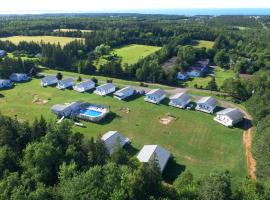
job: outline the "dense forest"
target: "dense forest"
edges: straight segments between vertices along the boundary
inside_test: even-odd
[[[177,86],[182,86],[176,79],[177,72],[184,71],[186,67],[193,64],[199,59],[210,59],[210,63],[217,65],[225,70],[230,69],[235,72],[235,77],[225,80],[221,87],[217,88],[214,78],[207,89],[220,90],[244,105],[253,117],[254,134],[252,150],[257,163],[256,168],[257,181],[248,178],[236,186],[232,186],[230,172],[209,172],[208,176],[195,180],[190,172],[183,172],[174,182],[166,183],[160,173],[155,159],[148,165],[142,165],[124,149],[117,148],[111,158],[100,138],[87,140],[81,133],[74,133],[69,122],[58,125],[45,121],[42,117],[32,122],[22,122],[0,115],[0,199],[126,199],[140,199],[223,200],[265,200],[270,199],[270,94],[270,34],[268,29],[270,22],[270,17],[221,16],[217,17],[207,16],[196,16],[192,17],[178,16],[122,14],[78,15],[0,16],[0,37],[19,35],[44,35],[78,37],[82,37],[85,41],[75,41],[63,46],[52,44],[29,42],[21,42],[16,45],[7,41],[0,41],[0,49],[18,55],[10,58],[0,58],[0,78],[6,78],[13,72],[24,72],[32,74],[37,65],[41,65],[52,69],[70,71],[86,74],[96,74],[111,77]],[[159,46],[163,48],[131,65],[122,62],[121,58],[116,55],[110,55],[111,49],[130,44],[141,44]],[[206,40],[215,42],[212,49],[193,47],[195,40]],[[177,62],[171,71],[164,70],[161,65],[173,56],[177,56]],[[106,54],[107,62],[98,69],[94,66],[94,60]],[[20,58],[20,54],[32,58],[37,54],[42,54],[41,59],[25,60]],[[78,29],[78,31],[66,32],[56,32],[52,30],[60,28]],[[241,74],[253,75],[251,79],[241,79]],[[93,30],[86,33],[79,31],[80,29]]]

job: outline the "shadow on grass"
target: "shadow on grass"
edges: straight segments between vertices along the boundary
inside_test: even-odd
[[[124,148],[129,154],[129,155],[133,157],[133,155],[134,157],[137,153],[138,155],[139,149],[136,148],[130,144],[129,145],[125,145]]]
[[[105,125],[111,123],[114,119],[118,118],[120,118],[122,117],[116,114],[117,113],[110,112],[104,119],[99,122],[98,123],[98,124]]]
[[[162,175],[165,181],[169,183],[173,183],[176,178],[182,173],[185,171],[186,167],[185,165],[181,165],[177,163],[173,157],[171,157],[168,162],[163,172],[163,175]]]
[[[136,95],[133,95],[123,100],[123,101],[128,102],[133,101],[141,97],[143,95],[138,94],[134,94]]]
[[[234,127],[235,128],[241,129],[246,131],[252,127],[252,121],[248,119],[244,118],[241,122],[237,123]]]
[[[168,106],[170,101],[170,99],[168,98],[163,99],[160,103],[161,105],[165,105]]]
[[[0,98],[4,98],[5,96],[6,95],[0,94]]]

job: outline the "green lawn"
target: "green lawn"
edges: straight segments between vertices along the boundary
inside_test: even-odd
[[[124,63],[130,64],[128,65],[135,64],[141,58],[143,58],[151,54],[152,54],[161,48],[161,47],[145,45],[133,44],[132,45],[128,45],[120,48],[113,49],[111,52],[116,54],[122,58],[122,64],[126,64]],[[103,58],[96,60],[94,64],[98,69],[100,65],[105,63],[107,61]]]
[[[231,70],[224,71],[222,68],[218,67],[216,67],[215,70],[215,78],[218,86],[220,87],[223,83],[225,79],[230,78],[235,76],[235,73]],[[211,79],[211,77],[209,76],[207,77],[200,77],[194,78],[190,80],[185,82],[186,86],[189,87],[194,87],[195,84],[197,84],[199,88],[200,86],[205,87],[206,87]]]
[[[227,128],[213,121],[213,116],[199,112],[185,110],[181,110],[165,105],[155,105],[144,102],[142,97],[126,102],[117,100],[109,96],[103,97],[90,93],[81,94],[71,90],[67,90],[61,91],[53,87],[41,88],[40,84],[40,80],[34,79],[28,83],[16,84],[15,89],[0,91],[3,96],[0,100],[0,109],[3,114],[14,117],[16,114],[19,120],[32,120],[42,114],[49,120],[55,120],[55,116],[50,112],[50,107],[55,104],[81,100],[93,103],[109,105],[113,114],[110,119],[102,124],[98,124],[83,122],[87,128],[74,127],[74,129],[83,133],[86,137],[97,136],[111,130],[117,130],[121,132],[132,140],[132,145],[136,152],[145,144],[159,144],[169,150],[175,158],[176,163],[170,163],[165,173],[173,175],[179,174],[182,169],[189,170],[198,178],[214,170],[225,170],[227,169],[231,171],[234,182],[242,180],[247,174],[246,170],[245,153],[242,138],[243,130],[239,128]],[[166,126],[159,122],[159,118],[164,116],[169,113],[176,117],[176,121]],[[52,99],[45,105],[39,105],[32,102],[35,95],[42,99]],[[120,108],[130,108],[130,113],[123,112]]]
[[[215,43],[211,41],[201,40],[195,40],[195,42],[194,46],[200,48],[204,47],[209,49],[213,48],[214,44]]]
[[[56,44],[60,43],[61,46],[63,46],[75,40],[82,40],[84,39],[80,38],[64,37],[52,36],[12,36],[10,37],[0,38],[0,40],[4,41],[8,41],[7,40],[17,45],[19,42],[24,41],[29,42],[33,41],[38,43],[40,42]]]

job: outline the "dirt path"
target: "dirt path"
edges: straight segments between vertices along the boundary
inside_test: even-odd
[[[243,140],[245,147],[246,152],[246,156],[247,164],[248,174],[251,179],[256,180],[256,161],[253,156],[252,153],[252,129],[251,120],[251,116],[247,114],[246,117],[247,117],[245,120],[245,130],[243,134]]]

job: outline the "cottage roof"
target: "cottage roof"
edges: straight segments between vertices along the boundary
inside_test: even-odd
[[[141,150],[137,156],[137,157],[141,163],[142,162],[146,163],[150,161],[153,157],[155,155],[159,165],[161,172],[163,171],[170,157],[170,152],[163,148],[158,145],[145,145]]]
[[[123,146],[128,143],[130,142],[130,140],[117,131],[110,131],[106,133],[102,136],[101,140],[102,139],[103,140],[107,148],[110,153],[111,154],[112,154],[114,149],[117,144],[117,142],[120,142],[120,145]]]
[[[159,98],[166,94],[164,90],[160,89],[156,89],[152,90],[145,95],[152,95],[157,97],[158,98]]]
[[[75,81],[71,78],[68,78],[64,79],[59,82],[60,84],[64,84],[64,85],[71,82],[73,82]]]
[[[78,87],[83,87],[83,88],[88,86],[91,85],[95,85],[95,83],[91,80],[87,80],[82,82],[81,82],[76,85]]]
[[[184,93],[178,93],[170,97],[170,100],[179,99],[182,101],[186,102],[190,100],[190,96],[188,94]]]
[[[99,86],[95,89],[100,90],[108,90],[112,88],[116,88],[115,87],[112,83],[106,83],[106,84]]]
[[[135,90],[134,89],[134,88],[130,86],[128,86],[124,88],[115,92],[114,94],[118,96],[123,96],[128,93]]]
[[[225,109],[221,111],[217,112],[217,115],[224,115],[228,117],[232,120],[234,121],[235,120],[241,119],[245,116],[244,115],[239,109],[235,108],[228,108],[226,109]]]
[[[207,104],[212,106],[216,106],[217,104],[217,100],[215,98],[209,97],[202,97],[201,100],[200,98],[198,102],[197,100],[197,104]]]
[[[48,82],[56,80],[58,78],[54,75],[49,75],[51,76],[47,76],[42,79],[43,82]]]

